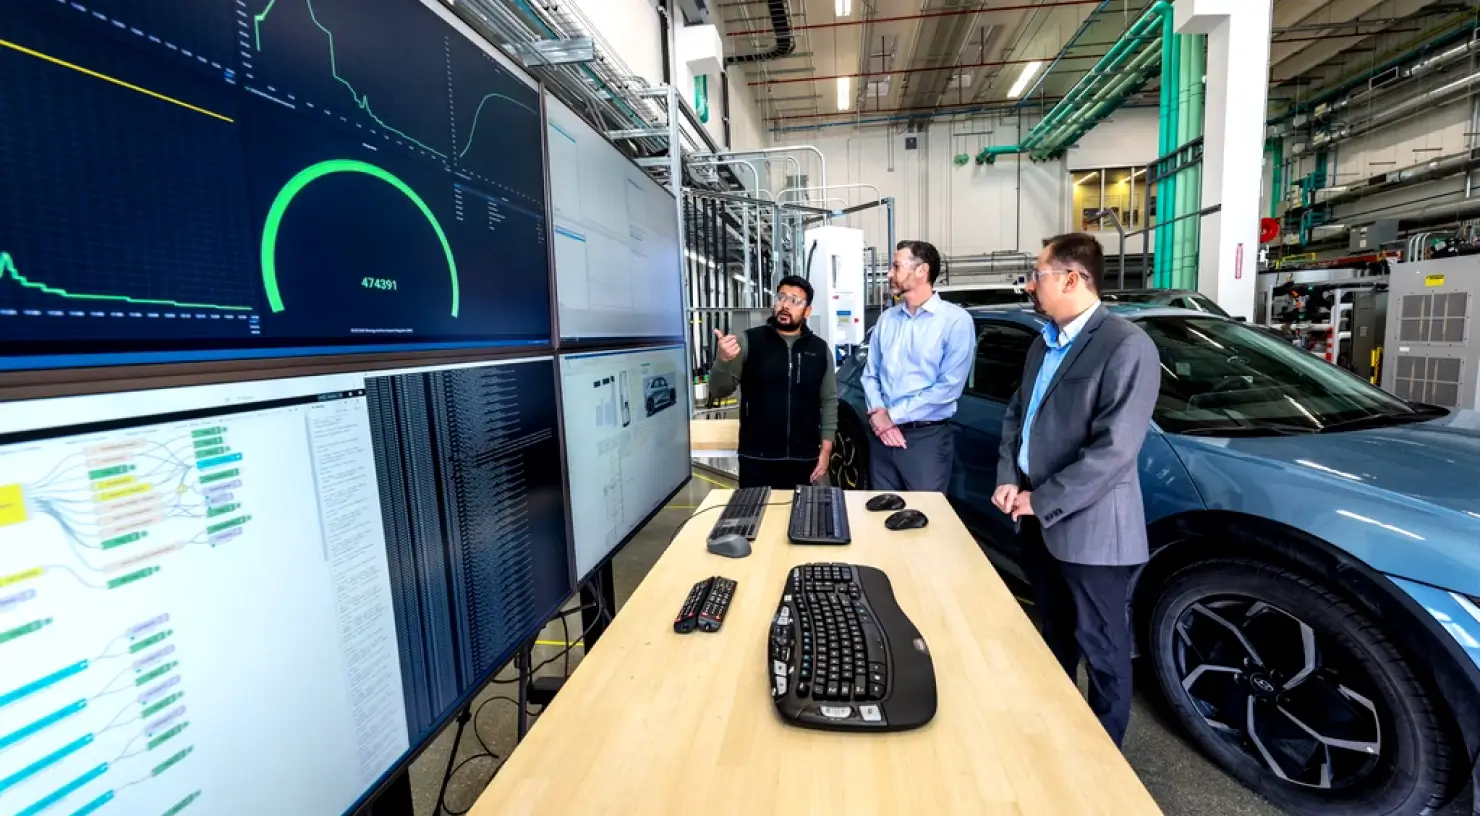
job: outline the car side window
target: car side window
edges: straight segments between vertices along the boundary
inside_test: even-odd
[[[1003,402],[1010,400],[1020,385],[1027,356],[1036,335],[1030,331],[1016,326],[989,326],[978,337],[975,363],[966,391],[972,395]]]

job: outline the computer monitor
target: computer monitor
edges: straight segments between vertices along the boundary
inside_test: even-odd
[[[6,0],[0,7],[0,110],[7,111],[0,146],[0,370],[479,346],[548,346],[552,339],[541,101],[537,83],[478,36],[438,0],[255,0],[167,3]]]
[[[91,812],[105,807],[131,813],[340,813],[354,807],[405,761],[571,592],[568,550],[555,439],[553,360],[313,377],[0,404],[0,602],[0,813]]]
[[[682,345],[621,351],[566,354],[560,356],[562,412],[564,419],[575,569],[582,581],[611,556],[687,482],[690,474],[689,403]]]
[[[614,340],[667,340],[683,337],[684,326],[681,267],[676,203],[672,195],[563,103],[545,93],[549,153],[559,331],[562,341],[599,343]]]

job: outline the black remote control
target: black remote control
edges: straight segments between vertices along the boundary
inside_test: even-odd
[[[716,576],[710,579],[711,587],[698,618],[698,626],[702,631],[711,632],[718,631],[722,624],[737,585],[735,581],[720,576]]]
[[[673,626],[676,633],[689,633],[697,627],[702,631],[713,632],[720,628],[738,582],[719,576],[715,576],[697,582],[691,589]]]
[[[693,586],[674,623],[674,630],[678,633],[688,633],[694,629],[700,612],[714,579],[708,578],[698,582]]]

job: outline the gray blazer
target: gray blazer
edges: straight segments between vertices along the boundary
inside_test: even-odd
[[[1049,385],[1033,424],[1027,481],[1032,487],[1032,505],[1049,552],[1061,561],[1090,565],[1136,565],[1149,559],[1142,494],[1137,469],[1138,455],[1147,434],[1160,385],[1160,361],[1156,347],[1144,331],[1101,305],[1076,339]],[[1023,476],[1017,464],[1024,415],[1047,347],[1041,336],[1029,350],[1021,385],[1006,408],[997,472],[999,484],[1023,484]]]

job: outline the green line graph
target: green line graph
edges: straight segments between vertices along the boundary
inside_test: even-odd
[[[12,256],[7,252],[0,252],[0,280],[12,280],[18,283],[24,288],[36,289],[44,293],[69,299],[118,302],[145,305],[155,305],[189,309],[196,308],[230,311],[253,311],[253,307],[183,302],[164,299],[135,298],[130,296],[75,293],[37,281],[32,281],[21,274]]]
[[[486,95],[480,101],[473,117],[473,124],[469,132],[467,143],[459,153],[457,157],[461,158],[465,156],[472,145],[477,132],[478,121],[485,103],[491,98],[500,98],[534,113],[538,113],[519,101],[498,93],[491,93]]]
[[[331,76],[349,91],[352,99],[361,110],[381,127],[444,159],[449,158],[446,154],[390,125],[373,111],[367,94],[362,94],[347,80],[339,74],[333,32],[319,21],[312,0],[303,0],[313,24],[325,34],[328,41]],[[481,99],[475,113],[466,146],[458,153],[458,158],[464,157],[472,146],[479,118],[486,102],[496,98],[505,100],[538,116],[537,111],[525,104],[503,94],[489,93]],[[253,20],[255,49],[261,52],[261,27],[279,0],[270,0],[261,12],[254,15]]]

